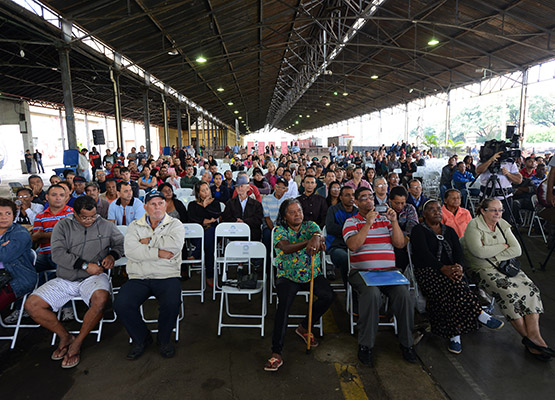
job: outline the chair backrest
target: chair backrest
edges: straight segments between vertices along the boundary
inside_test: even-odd
[[[177,188],[179,189],[174,189],[174,194],[179,198],[183,198],[188,197],[192,195],[193,191],[191,188]]]
[[[224,212],[226,207],[225,203],[221,202],[220,201],[220,206],[222,214]]]
[[[238,175],[240,171],[233,171],[232,173],[232,177],[235,181],[236,180]]]
[[[116,225],[117,229],[121,232],[123,236],[125,236],[127,232],[128,226],[124,225]]]
[[[216,225],[215,236],[218,237],[247,237],[250,242],[250,227],[245,223],[238,223],[224,222]]]
[[[139,189],[139,197],[144,199],[144,198],[146,195],[146,191],[143,189]]]
[[[225,249],[224,256],[227,258],[237,258],[244,259],[245,257],[254,258],[266,258],[266,249],[265,245],[261,242],[243,241],[234,241],[229,243],[228,243]]]
[[[199,238],[203,238],[204,236],[204,231],[203,227],[199,224],[193,223],[184,223],[183,225],[185,229],[185,239]]]

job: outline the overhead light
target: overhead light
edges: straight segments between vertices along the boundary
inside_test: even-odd
[[[227,103],[228,106],[232,106],[234,103],[231,101]]]
[[[374,74],[373,75],[372,74],[370,78],[373,79],[378,79],[378,75]]]
[[[306,118],[310,118],[310,114],[309,116],[307,113]]]
[[[299,124],[299,121],[297,120],[296,119],[295,124]]]
[[[238,114],[239,112],[240,111],[236,110],[235,109],[234,114]]]
[[[19,53],[22,58],[26,57],[25,56],[25,53],[23,49],[22,50],[21,48]]]
[[[335,91],[332,93],[336,96],[338,96],[338,92],[336,91]]]
[[[198,56],[196,59],[196,62],[200,63],[204,63],[208,60],[202,56]]]
[[[218,87],[217,90],[219,92],[223,92],[224,90],[224,88],[222,87]]]
[[[242,116],[239,116],[238,119],[241,120],[242,118]]]
[[[180,54],[179,53],[177,49],[173,48],[172,50],[168,51],[168,55],[172,56],[176,56]]]
[[[344,96],[348,96],[348,91],[347,93],[346,91],[341,94]]]
[[[409,88],[409,93],[413,93],[414,89],[415,88],[411,88],[410,90]]]
[[[438,40],[434,37],[433,37],[428,41],[428,45],[430,46],[434,46],[440,43],[439,40]]]
[[[299,114],[299,117],[302,118],[303,117],[302,114]]]
[[[329,107],[330,105],[329,101],[328,103],[325,103],[325,105]]]

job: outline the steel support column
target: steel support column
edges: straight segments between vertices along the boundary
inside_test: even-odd
[[[168,121],[168,117],[167,112],[168,112],[166,99],[164,93],[160,96],[162,97],[163,109],[164,132],[164,139],[165,143],[164,143],[166,147],[169,147],[169,136]]]
[[[191,143],[191,121],[190,110],[188,106],[187,109],[187,118],[188,136],[188,144],[190,147]]]
[[[449,138],[450,130],[450,90],[448,90],[447,93],[446,115],[445,122],[445,145],[447,146]]]
[[[176,107],[177,130],[178,138],[178,150],[182,148],[182,128],[181,113],[180,104],[178,103]]]
[[[145,138],[146,144],[145,142],[147,152],[150,156],[151,152],[150,125],[150,121],[149,102],[148,94],[149,90],[148,87],[145,87],[143,97],[143,104],[144,120]]]
[[[76,136],[76,132],[74,116],[74,109],[72,89],[70,68],[69,55],[69,47],[61,47],[59,51],[60,68],[63,92],[66,127],[68,142],[68,149],[78,149]]]
[[[195,148],[198,154],[200,144],[199,133],[199,117],[197,114],[196,121],[196,136],[195,134],[196,138]]]
[[[121,103],[121,98],[119,80],[119,72],[116,72],[112,69],[110,69],[110,78],[112,82],[113,86],[114,95],[115,119],[116,133],[117,147],[120,147],[124,152],[123,145],[123,131],[122,126]]]
[[[519,129],[521,145],[523,143],[525,135],[525,122],[527,103],[528,76],[528,68],[522,71],[522,83],[520,100],[519,119]]]

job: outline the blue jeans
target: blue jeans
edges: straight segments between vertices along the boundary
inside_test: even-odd
[[[158,329],[158,343],[165,344],[170,342],[172,330],[175,326],[181,304],[181,286],[178,278],[169,278],[167,279],[131,279],[124,283],[117,296],[114,305],[114,309],[134,342],[139,344],[144,343],[150,332],[141,316],[139,308],[150,296],[155,296],[159,304]]]

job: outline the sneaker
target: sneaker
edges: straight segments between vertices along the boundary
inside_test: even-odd
[[[62,322],[70,321],[75,319],[75,316],[72,307],[64,307],[66,308],[62,308]]]
[[[7,324],[13,324],[17,323],[20,314],[20,310],[15,310],[8,316],[4,319],[4,322]],[[27,318],[30,316],[29,315],[25,310],[22,318]]]
[[[364,365],[369,367],[373,367],[372,349],[366,346],[360,345],[359,344],[358,357],[359,361]]]
[[[462,351],[462,345],[460,342],[450,341],[448,347],[448,351],[455,354],[460,354]]]
[[[410,363],[418,363],[418,359],[415,351],[413,346],[409,347],[407,347],[400,345],[401,351],[402,351],[402,355],[405,360]]]
[[[169,343],[159,343],[159,350],[162,357],[167,358],[171,358],[175,356],[175,350],[174,346],[171,342]]]
[[[486,323],[481,323],[484,325],[488,328],[493,330],[497,330],[501,329],[504,325],[504,322],[501,321],[491,316],[487,321]]]

